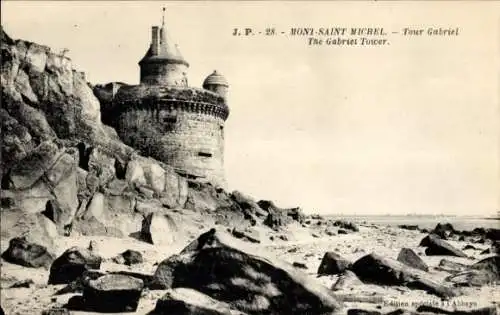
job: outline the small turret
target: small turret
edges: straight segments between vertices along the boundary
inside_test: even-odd
[[[187,68],[190,66],[182,56],[178,48],[169,37],[165,24],[165,8],[163,8],[162,27],[152,26],[151,43],[146,55],[140,60],[139,64],[141,69],[140,78],[141,83],[145,84],[162,85],[188,86],[187,77]]]
[[[227,94],[229,85],[228,82],[225,77],[221,74],[214,70],[212,74],[211,74],[204,80],[203,84],[203,88],[205,89],[216,93],[223,97],[226,102],[227,98]]]

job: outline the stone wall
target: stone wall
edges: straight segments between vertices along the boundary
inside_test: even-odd
[[[150,109],[139,109],[129,108],[122,111],[118,118],[118,131],[124,142],[141,151],[141,153],[155,158],[173,167],[178,172],[184,176],[206,182],[210,182],[217,186],[225,187],[225,182],[223,166],[224,138],[224,120],[217,116],[166,108],[158,110]]]
[[[188,86],[187,77],[187,68],[188,68],[185,64],[177,63],[145,63],[141,65],[140,82],[144,84],[160,84],[178,86]]]

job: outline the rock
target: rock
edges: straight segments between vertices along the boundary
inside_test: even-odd
[[[402,248],[397,258],[397,260],[411,267],[425,271],[428,271],[429,269],[427,265],[412,249],[406,248]]]
[[[421,305],[416,308],[417,313],[434,313],[438,314],[461,315],[496,315],[498,310],[493,306],[476,309],[459,309],[449,310],[432,306],[426,305]]]
[[[440,238],[445,240],[452,235],[457,232],[454,228],[450,223],[443,223],[445,224],[438,223],[431,233],[438,235]]]
[[[258,217],[263,218],[267,216],[267,212],[261,208],[260,207],[251,197],[247,196],[242,193],[238,191],[233,191],[230,196],[241,208],[243,211],[247,211],[257,216]]]
[[[175,242],[178,229],[177,225],[172,216],[167,214],[151,213],[144,219],[142,226],[141,235],[145,241],[155,245],[166,244],[172,244]]]
[[[245,313],[239,311],[232,307],[228,304],[214,299],[204,294],[192,289],[186,288],[175,288],[167,291],[163,297],[158,300],[155,308],[151,315],[173,314],[180,315],[245,315]]]
[[[344,270],[339,276],[336,282],[333,284],[332,289],[333,291],[350,289],[352,288],[363,284],[363,282],[357,277],[355,273],[349,270]]]
[[[2,209],[0,212],[0,233],[2,242],[6,242],[11,239],[17,237],[24,237],[29,243],[36,243],[45,247],[51,252],[53,252],[54,242],[54,238],[57,237],[57,229],[54,223],[42,214],[38,213],[35,214],[26,212],[19,209]]]
[[[119,238],[124,236],[123,232],[116,227],[112,226],[107,226],[104,222],[99,221],[96,217],[92,216],[86,219],[82,219],[78,218],[73,221],[72,226],[72,232],[78,233],[82,235],[104,236],[117,237]]]
[[[64,308],[50,308],[52,309],[44,310],[42,313],[42,315],[70,315],[70,311],[68,309]]]
[[[399,228],[409,230],[419,230],[419,226],[417,225],[398,225]]]
[[[334,252],[328,252],[324,254],[324,255],[317,271],[318,275],[332,275],[340,273],[347,269],[351,266],[351,263],[347,260]]]
[[[68,249],[52,263],[49,277],[48,284],[66,284],[71,282],[82,276],[82,275],[86,270],[95,269],[99,269],[102,259],[101,257],[95,255],[87,249],[78,247],[72,247]]]
[[[325,234],[329,236],[333,236],[337,235],[337,231],[333,228],[329,227],[325,229]]]
[[[352,266],[351,270],[364,282],[372,283],[380,285],[406,285],[412,288],[417,288],[442,297],[451,297],[457,294],[452,288],[436,282],[432,278],[429,274],[421,270],[410,267],[398,261],[385,257],[372,253],[357,260]]]
[[[442,259],[439,263],[440,270],[441,269],[447,271],[451,273],[456,273],[467,270],[470,266],[463,264],[451,261],[446,259]]]
[[[118,263],[122,263],[126,265],[131,265],[136,264],[143,263],[143,258],[141,253],[137,251],[133,250],[126,250],[126,251],[122,253],[116,257],[113,258],[113,262],[114,261]]]
[[[8,287],[11,288],[29,288],[33,286],[34,285],[34,281],[31,279],[26,279],[24,280],[18,281]]]
[[[307,265],[305,263],[299,262],[293,262],[293,264],[292,265],[297,268],[302,269],[308,269]]]
[[[420,241],[420,246],[426,246],[427,248],[425,251],[426,255],[445,255],[461,257],[467,257],[467,255],[444,240],[440,239],[436,234],[430,234]]]
[[[241,311],[256,314],[321,314],[338,310],[341,306],[328,289],[311,279],[291,265],[271,257],[263,257],[247,252],[241,242],[222,231],[211,230],[201,235],[184,249],[179,255],[175,255],[160,263],[154,275],[156,283],[163,288],[180,287],[192,288],[220,301],[226,302]]]
[[[347,231],[343,229],[339,229],[338,232],[339,235],[344,234],[348,234],[348,232]]]
[[[500,279],[500,255],[494,255],[496,256],[491,256],[483,259],[471,265],[472,270],[473,269],[482,270],[486,270],[494,275],[496,279]]]
[[[97,312],[136,312],[138,304],[144,285],[143,280],[126,275],[110,274],[98,278],[95,280],[89,280],[85,285],[83,291],[83,297],[85,310]]]
[[[236,237],[237,238],[247,240],[253,243],[260,243],[260,236],[258,231],[254,229],[249,229],[241,230],[238,228],[233,228],[232,233],[232,235]]]
[[[483,249],[485,250],[481,251],[480,255],[484,255],[492,253],[491,252],[490,248],[486,248],[488,249]]]
[[[188,194],[188,184],[186,179],[178,175],[172,167],[168,166],[164,166],[165,186],[161,195],[161,199],[162,203],[170,208],[184,208],[187,200]]]
[[[465,286],[469,287],[472,286],[481,287],[481,286],[494,284],[497,280],[497,276],[493,273],[488,270],[483,270],[468,270],[449,276],[445,280],[452,283],[456,286]]]
[[[488,228],[485,232],[485,237],[491,240],[496,241],[500,241],[500,229],[494,228]]]
[[[337,226],[345,230],[350,230],[355,232],[359,231],[359,229],[355,223],[354,225],[354,223],[341,220],[337,220],[332,224],[335,226]],[[346,233],[341,233],[344,234]]]
[[[8,262],[22,266],[35,268],[44,267],[48,268],[54,260],[55,258],[52,254],[48,252],[46,247],[33,243],[28,242],[24,236],[19,238],[14,238],[10,240],[8,249],[3,253],[1,257]]]
[[[49,170],[54,163],[55,163],[62,153],[62,151],[58,148],[56,144],[50,141],[43,142],[12,168],[10,170],[9,175],[9,179],[14,189],[24,189],[29,188],[39,180],[45,172]]]

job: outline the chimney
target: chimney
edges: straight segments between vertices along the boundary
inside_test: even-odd
[[[159,34],[158,30],[159,30],[158,26],[152,26],[152,37],[151,46],[152,54],[154,55],[158,55],[159,51]]]

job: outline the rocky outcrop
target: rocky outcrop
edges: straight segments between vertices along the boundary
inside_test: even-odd
[[[160,285],[166,288],[185,287],[194,289],[220,301],[227,303],[241,311],[251,314],[286,314],[302,313],[321,314],[338,310],[341,306],[327,288],[315,282],[290,265],[275,259],[264,258],[247,253],[242,247],[234,247],[237,241],[229,235],[214,229],[201,235],[179,254],[169,258],[161,263],[155,273],[155,281]]]

